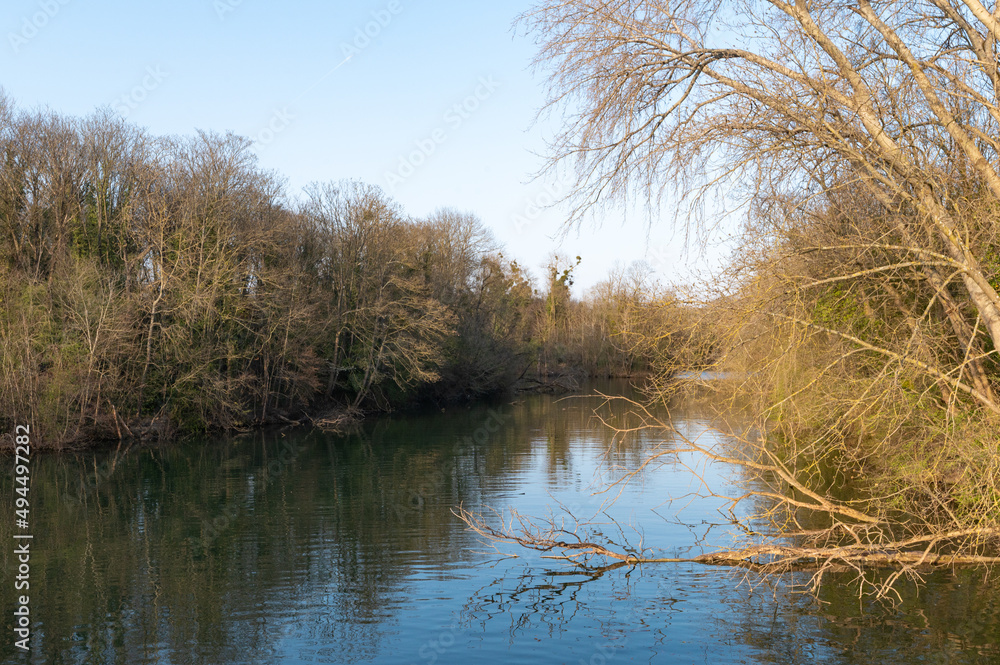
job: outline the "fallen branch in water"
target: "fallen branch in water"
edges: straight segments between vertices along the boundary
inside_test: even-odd
[[[511,519],[504,521],[499,513],[493,512],[501,521],[501,526],[493,526],[482,513],[475,513],[460,506],[453,511],[472,531],[494,543],[513,544],[541,552],[559,551],[563,553],[545,558],[560,559],[589,567],[589,557],[597,556],[613,559],[624,565],[660,563],[690,563],[742,567],[765,573],[824,568],[834,563],[854,568],[861,565],[888,567],[907,565],[928,566],[978,565],[1000,563],[1000,556],[993,556],[934,552],[933,547],[971,537],[1000,538],[1000,529],[979,529],[948,532],[893,542],[824,547],[813,547],[763,544],[705,553],[694,557],[652,557],[630,548],[616,550],[596,542],[585,540],[574,530],[565,529],[551,520],[543,524],[514,510],[510,511]],[[928,543],[924,549],[911,549],[922,543]]]
[[[361,411],[353,406],[347,408],[334,410],[310,419],[314,426],[328,432],[341,432],[357,424],[361,421],[362,417]]]
[[[613,427],[620,434],[652,428],[670,434],[637,468],[631,469],[601,491],[620,490],[653,462],[671,462],[687,468],[706,488],[698,495],[724,500],[731,525],[743,531],[751,542],[742,547],[724,548],[691,557],[657,557],[650,548],[618,543],[603,535],[602,524],[574,521],[571,529],[554,518],[540,519],[524,515],[511,508],[506,516],[494,510],[488,516],[459,507],[453,511],[474,532],[493,543],[513,545],[545,553],[546,558],[565,560],[588,570],[658,563],[692,563],[739,568],[766,575],[813,570],[810,585],[815,592],[826,573],[848,570],[859,573],[868,568],[895,568],[894,572],[876,584],[869,582],[877,599],[896,592],[892,585],[905,574],[919,579],[921,572],[935,567],[1000,564],[1000,527],[935,525],[929,518],[903,524],[871,501],[842,501],[814,488],[760,440],[730,433],[710,444],[686,436],[669,423],[659,420],[642,405],[624,398],[614,398],[630,403],[639,426]],[[734,497],[715,493],[695,466],[679,457],[690,453],[707,462],[721,462],[748,471],[744,493]],[[751,515],[737,516],[736,507],[748,499],[762,499],[766,502]],[[817,517],[826,527],[806,529],[801,524],[816,524]]]

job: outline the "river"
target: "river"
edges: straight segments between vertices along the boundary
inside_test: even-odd
[[[348,436],[296,429],[86,454],[37,456],[32,464],[31,496],[30,653],[14,648],[14,547],[3,547],[5,638],[0,643],[2,662],[79,664],[436,663],[683,663],[1000,663],[1000,588],[979,568],[928,574],[923,585],[899,584],[901,599],[894,607],[859,599],[850,576],[830,576],[818,597],[794,593],[795,576],[773,584],[734,570],[690,564],[655,564],[591,573],[513,546],[492,549],[453,515],[454,507],[515,509],[525,514],[594,516],[606,535],[617,541],[640,542],[667,556],[691,556],[732,539],[718,500],[696,496],[700,486],[688,470],[674,462],[651,466],[613,496],[596,492],[672,441],[662,431],[639,432],[618,443],[593,415],[598,398],[535,395],[493,404],[374,418]],[[716,436],[698,409],[680,404],[670,415],[688,436]],[[9,472],[0,483],[0,539],[12,544],[14,487]],[[731,468],[697,467],[712,487],[725,488],[733,479]],[[591,385],[607,393],[629,394],[625,382]],[[625,405],[612,405],[605,413],[623,423]]]

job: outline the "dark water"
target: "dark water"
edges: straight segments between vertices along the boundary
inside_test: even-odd
[[[506,508],[543,516],[564,506],[578,516],[614,517],[623,527],[604,526],[609,537],[655,546],[667,555],[700,553],[700,544],[726,544],[731,537],[715,501],[686,496],[700,487],[685,470],[668,464],[651,468],[620,492],[614,505],[592,492],[634,468],[657,446],[671,444],[654,431],[632,437],[619,447],[592,415],[596,400],[536,396],[517,403],[377,419],[353,437],[289,431],[151,449],[35,459],[32,466],[31,653],[14,649],[13,487],[9,473],[0,482],[0,532],[3,543],[3,625],[0,660],[13,663],[477,663],[884,663],[1000,663],[1000,589],[979,570],[935,573],[919,588],[902,584],[902,601],[893,608],[860,601],[847,576],[829,579],[818,600],[723,569],[693,565],[661,564],[593,573],[509,547],[492,552],[451,513],[454,506]],[[707,427],[697,413],[679,408],[671,415],[693,436]],[[698,468],[716,487],[725,485],[727,469]]]

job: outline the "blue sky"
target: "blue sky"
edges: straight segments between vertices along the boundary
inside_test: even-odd
[[[693,262],[704,268],[705,261],[683,255],[683,233],[674,233],[668,215],[648,228],[642,215],[606,214],[559,238],[565,208],[540,209],[562,185],[549,178],[532,179],[544,163],[545,140],[556,128],[550,123],[533,121],[544,99],[543,74],[529,69],[536,48],[531,38],[511,27],[517,15],[531,8],[531,0],[502,0],[492,3],[416,0],[387,0],[348,2],[237,0],[178,0],[144,3],[119,0],[7,0],[0,11],[2,87],[21,108],[47,107],[70,115],[86,115],[106,105],[158,135],[189,134],[198,129],[235,132],[254,138],[261,164],[286,176],[291,197],[311,182],[353,178],[380,185],[412,215],[423,216],[442,206],[473,212],[491,228],[509,255],[537,272],[551,250],[584,257],[577,274],[577,292],[602,279],[614,263],[644,259],[665,279],[686,279]]]

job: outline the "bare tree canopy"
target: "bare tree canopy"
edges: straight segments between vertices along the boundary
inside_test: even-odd
[[[606,1],[545,2],[521,19],[542,40],[538,64],[551,69],[549,105],[569,112],[566,128],[554,141],[551,165],[570,165],[576,172],[575,211],[577,217],[595,205],[643,193],[655,200],[667,190],[697,196],[706,186],[738,183],[756,198],[794,191],[804,207],[838,190],[864,189],[891,216],[893,238],[916,260],[927,260],[932,251],[955,272],[981,318],[994,347],[1000,346],[1000,298],[997,293],[997,266],[984,249],[996,244],[995,210],[1000,200],[998,138],[1000,80],[996,48],[1000,22],[1000,6],[989,9],[976,0],[924,0],[915,2],[739,0],[726,2],[632,0]]]
[[[900,569],[874,589],[882,597],[903,574],[915,575],[922,564],[997,563],[1000,550],[1000,477],[997,460],[1000,368],[1000,138],[1000,77],[997,53],[1000,3],[989,9],[976,0],[861,1],[748,0],[708,3],[691,0],[551,1],[522,16],[522,24],[540,40],[536,64],[550,73],[547,111],[561,113],[565,125],[552,144],[548,168],[574,172],[571,223],[603,205],[647,200],[652,215],[668,197],[688,207],[695,229],[711,227],[705,195],[718,192],[743,204],[746,229],[730,264],[694,309],[690,338],[697,353],[675,353],[653,382],[653,398],[670,398],[688,357],[713,362],[726,378],[711,387],[727,442],[703,446],[635,404],[642,425],[684,441],[683,451],[740,469],[745,494],[731,498],[734,505],[757,502],[749,515],[732,515],[746,539],[745,547],[696,557],[697,562],[745,565],[769,572],[814,565],[814,585],[836,566],[894,565]],[[563,553],[574,562],[595,555],[631,564],[668,560],[600,542],[581,524],[572,532],[516,514],[498,525],[478,514],[459,512],[472,529],[491,540]],[[676,458],[677,451],[666,445],[643,464]],[[631,327],[632,338],[655,339],[655,332]]]

